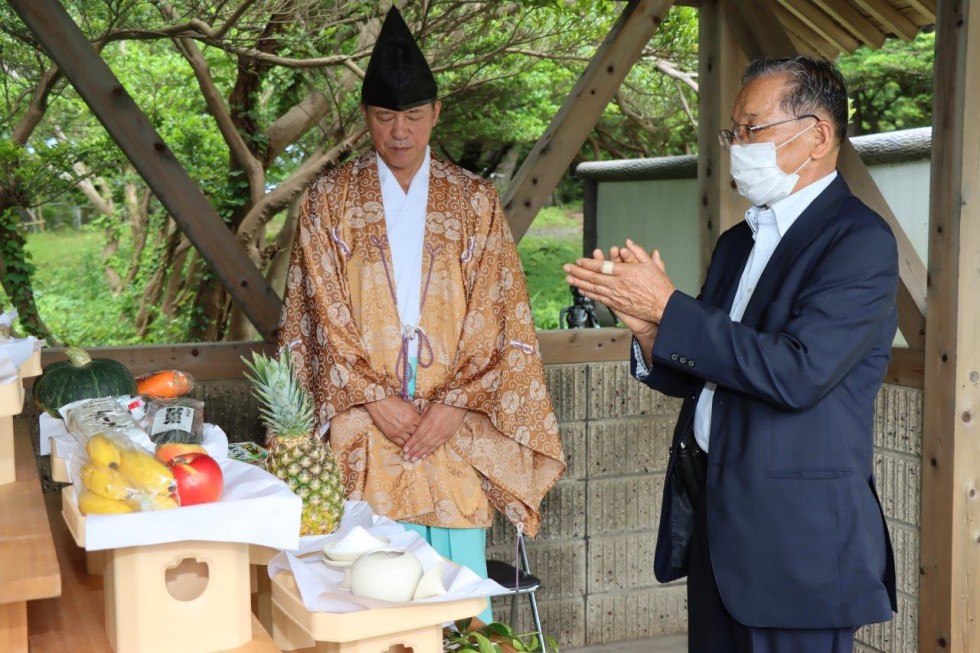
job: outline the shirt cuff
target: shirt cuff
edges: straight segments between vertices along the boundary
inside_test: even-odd
[[[632,343],[635,366],[634,376],[638,381],[643,381],[650,375],[651,371],[645,362],[644,355],[637,340],[633,338]]]

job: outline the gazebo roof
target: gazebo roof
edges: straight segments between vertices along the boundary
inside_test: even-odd
[[[697,155],[680,155],[675,156],[588,162],[581,163],[575,170],[575,177],[600,181],[635,181],[685,179],[697,179]],[[926,127],[853,137],[849,140],[866,165],[880,165],[901,163],[911,161],[928,160],[931,153],[931,127]]]
[[[913,39],[922,27],[934,24],[936,20],[936,0],[907,1],[901,0],[812,0],[808,1],[790,0],[769,1],[776,16],[787,31],[792,43],[803,53],[819,54],[834,59],[842,52],[851,53],[862,45],[876,49],[881,47],[886,38],[893,37],[909,40]]]

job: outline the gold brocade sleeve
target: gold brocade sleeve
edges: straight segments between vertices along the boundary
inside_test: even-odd
[[[541,499],[563,474],[565,466],[557,422],[548,393],[525,281],[515,243],[496,194],[492,193],[481,217],[471,256],[463,263],[467,289],[467,310],[450,380],[433,393],[431,400],[469,409],[489,419],[493,429],[476,428],[484,435],[474,441],[462,436],[454,440],[453,447],[486,478],[485,489],[493,504],[515,523],[523,523],[530,535],[536,533],[540,520],[538,510]]]
[[[349,245],[345,242],[322,186],[324,182],[323,177],[308,189],[304,198],[292,251],[284,295],[284,305],[279,334],[279,346],[295,343],[299,377],[314,396],[320,423],[325,424],[335,416],[353,407],[395,395],[395,390],[385,376],[371,367],[352,314],[350,295],[345,267],[350,254]]]
[[[496,428],[506,434],[515,434],[520,425],[535,422],[525,412],[532,411],[539,413],[538,418],[552,411],[548,395],[532,397],[527,391],[528,380],[544,378],[528,293],[518,253],[499,201],[494,193],[491,206],[482,220],[471,257],[463,264],[467,288],[467,309],[451,378],[434,392],[431,400],[480,412],[491,418]],[[499,410],[506,403],[508,410]]]

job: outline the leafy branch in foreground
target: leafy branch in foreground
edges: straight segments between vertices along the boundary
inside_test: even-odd
[[[481,653],[501,653],[505,651],[514,651],[520,653],[527,653],[541,650],[537,633],[517,634],[510,626],[496,621],[473,629],[473,619],[465,619],[455,622],[456,630],[448,628],[444,630],[444,652],[475,651]],[[558,653],[558,644],[553,638],[546,636],[545,640],[549,650]]]

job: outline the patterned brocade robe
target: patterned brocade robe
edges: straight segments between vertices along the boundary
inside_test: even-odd
[[[367,501],[378,514],[418,524],[451,528],[490,527],[494,507],[533,536],[540,525],[539,503],[566,469],[556,420],[547,390],[526,285],[513,239],[492,184],[434,156],[431,161],[422,264],[421,319],[417,329],[403,329],[398,318],[393,270],[374,151],[321,176],[306,192],[287,279],[279,344],[298,341],[300,378],[314,396],[321,424],[329,424],[329,440],[343,472],[349,499]],[[362,404],[405,394],[411,373],[407,356],[409,338],[418,339],[418,359],[414,406],[420,411],[432,401],[469,409],[461,428],[447,443],[416,464],[403,461],[400,449],[375,426]]]

